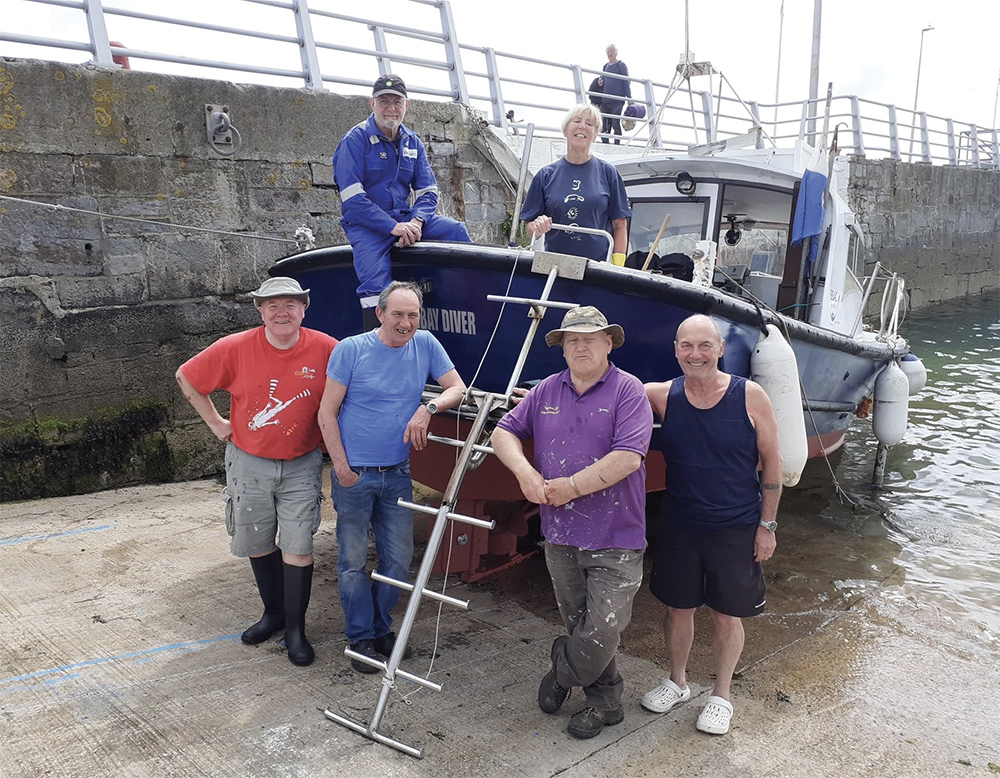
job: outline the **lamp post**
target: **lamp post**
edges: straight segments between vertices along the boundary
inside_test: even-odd
[[[917,119],[916,113],[917,109],[922,61],[922,53],[925,33],[934,29],[933,25],[929,25],[921,30],[920,45],[919,52],[915,92],[911,130],[911,134],[909,154],[909,161],[912,162],[912,156],[915,127]]]
[[[995,102],[993,116],[992,129],[996,130],[997,126],[997,112],[998,100],[1000,100],[1000,76],[998,76],[997,88],[996,89]]]
[[[779,36],[777,56],[776,81],[775,89],[774,126],[773,134],[776,139],[778,135],[778,125],[780,77],[783,32],[784,10],[784,0],[781,0],[779,15]]]

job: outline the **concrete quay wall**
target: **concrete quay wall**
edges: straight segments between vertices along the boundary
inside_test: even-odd
[[[1000,289],[1000,171],[906,163],[890,160],[871,160],[855,157],[850,162],[848,201],[859,221],[866,238],[866,259],[870,264],[877,260],[904,277],[912,308]]]
[[[218,337],[261,322],[246,293],[257,287],[274,261],[296,250],[292,237],[300,226],[310,227],[319,246],[344,243],[339,202],[333,188],[331,155],[342,134],[370,114],[367,98],[30,60],[0,59],[0,195],[64,206],[61,210],[0,199],[0,465],[7,476],[32,455],[49,459],[28,480],[50,483],[55,469],[68,470],[65,450],[52,460],[50,447],[60,448],[69,433],[79,446],[106,433],[89,424],[99,410],[128,408],[138,402],[162,422],[153,425],[149,412],[131,433],[116,414],[116,435],[165,436],[124,452],[130,459],[145,459],[150,445],[171,452],[164,479],[193,477],[218,470],[219,447],[180,396],[173,375],[178,365]],[[501,225],[514,205],[508,182],[517,175],[518,162],[500,140],[462,105],[414,101],[406,120],[424,141],[440,187],[439,212],[466,221],[474,241],[502,244]],[[243,144],[232,157],[219,156],[206,141],[205,103],[226,104]],[[65,491],[117,484],[104,468],[85,484],[67,484]],[[0,501],[20,495],[14,476],[0,483]],[[68,209],[145,219],[128,222]],[[217,397],[220,410],[228,408],[226,397]],[[70,460],[81,465],[87,457],[74,455]]]

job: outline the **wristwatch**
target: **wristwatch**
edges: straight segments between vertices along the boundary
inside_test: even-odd
[[[772,533],[776,532],[778,525],[776,521],[764,521],[759,521],[759,525],[772,532]]]
[[[425,404],[426,409],[432,416],[438,412],[438,407],[436,402],[432,400]]]

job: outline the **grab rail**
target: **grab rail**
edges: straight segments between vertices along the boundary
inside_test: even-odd
[[[490,123],[505,133],[519,134],[532,121],[541,132],[560,137],[560,118],[570,104],[594,98],[588,83],[596,74],[628,81],[633,88],[632,102],[646,107],[646,115],[626,141],[665,150],[684,150],[693,143],[712,142],[745,134],[748,119],[761,128],[777,143],[802,139],[815,143],[815,116],[820,113],[820,101],[756,102],[629,76],[459,43],[448,0],[409,0],[412,6],[436,12],[436,19],[411,26],[310,8],[307,0],[228,0],[260,10],[237,14],[243,27],[113,7],[108,0],[6,0],[1,40],[37,56],[33,47],[88,53],[96,65],[116,68],[124,58],[251,74],[259,79],[294,80],[313,90],[325,90],[327,83],[364,93],[377,76],[392,72],[395,64],[406,63],[408,91],[414,95],[460,102],[482,111]],[[841,150],[845,153],[935,164],[1000,169],[1000,141],[998,130],[849,95],[832,97],[831,120],[847,122],[851,130],[842,136]],[[6,5],[51,5],[86,22],[88,41],[65,40],[26,34],[14,28],[42,15],[13,13]],[[233,36],[256,39],[261,45],[228,48],[225,41]],[[199,13],[225,19],[219,2],[199,8]],[[170,37],[161,30],[164,25],[200,33]],[[226,60],[237,52],[248,52],[247,61]],[[156,51],[164,40],[171,40],[174,51]],[[276,32],[293,21],[295,34]],[[359,42],[366,33],[373,44],[368,48]],[[68,19],[64,29],[84,28]],[[533,78],[519,77],[527,64]],[[215,34],[207,45],[201,33]],[[132,38],[129,47],[114,39]],[[251,29],[255,14],[261,29]],[[6,57],[19,54],[4,47]],[[660,106],[669,93],[672,102]],[[514,109],[527,115],[515,118]]]

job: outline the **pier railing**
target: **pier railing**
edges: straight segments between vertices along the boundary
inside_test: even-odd
[[[5,0],[4,29],[0,31],[0,55],[24,55],[44,59],[90,61],[103,67],[121,67],[123,63],[158,72],[200,74],[245,81],[363,94],[378,75],[395,71],[405,76],[411,96],[461,102],[474,108],[503,133],[517,133],[532,122],[538,135],[558,136],[560,120],[567,107],[595,96],[588,88],[595,77],[622,78],[602,71],[483,47],[459,44],[448,0],[407,0],[408,16],[420,20],[413,26],[340,13],[347,4],[333,0],[219,0],[200,6],[197,19],[117,8],[108,0]],[[632,102],[644,106],[646,117],[624,134],[629,143],[678,152],[691,145],[717,142],[743,135],[756,125],[779,146],[801,138],[815,142],[825,114],[825,100],[765,103],[722,93],[722,77],[705,66],[695,80],[709,82],[707,91],[693,88],[691,79],[674,89],[671,83],[630,76]],[[1000,146],[997,129],[841,94],[830,101],[830,127],[838,126],[840,150],[850,154],[932,164],[1000,169]],[[17,32],[18,19],[27,19],[38,5],[62,8],[59,27],[76,33],[77,38],[51,38]]]

